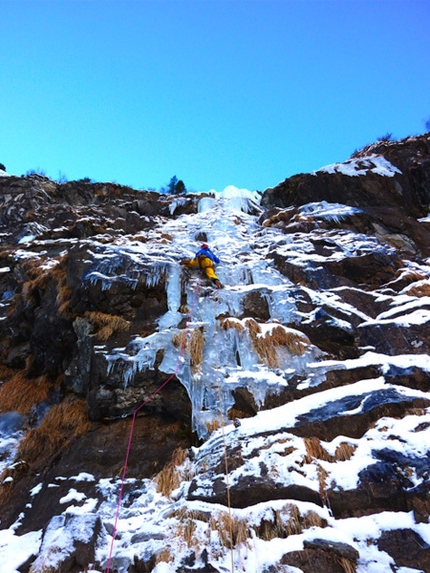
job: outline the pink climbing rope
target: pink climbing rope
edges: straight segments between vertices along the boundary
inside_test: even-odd
[[[107,567],[104,573],[110,573],[114,546],[122,500],[124,486],[133,435],[137,413],[175,377],[179,370],[185,349],[189,326],[192,320],[195,306],[200,286],[200,276],[194,292],[194,296],[191,309],[184,333],[177,364],[175,371],[141,404],[135,409],[133,413],[126,453],[117,505],[111,543],[110,548]]]

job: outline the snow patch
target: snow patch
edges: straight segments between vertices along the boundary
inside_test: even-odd
[[[327,173],[332,174],[337,172],[349,176],[363,176],[370,172],[377,174],[381,176],[392,177],[397,173],[401,174],[402,172],[381,155],[371,154],[370,156],[349,159],[344,162],[331,164],[312,172],[313,176],[319,173]]]

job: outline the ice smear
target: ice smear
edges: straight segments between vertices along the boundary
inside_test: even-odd
[[[169,206],[169,210],[171,215],[173,215],[177,208],[179,208],[187,204],[188,200],[186,197],[179,197],[171,202]]]
[[[303,214],[308,214],[313,216],[318,219],[324,219],[329,221],[333,221],[337,223],[348,217],[361,213],[363,213],[361,209],[350,206],[334,203],[329,203],[325,201],[309,203],[299,208],[299,212]]]
[[[26,417],[16,412],[7,412],[0,415],[0,440],[3,438],[8,438],[12,436],[21,430],[26,421]]]

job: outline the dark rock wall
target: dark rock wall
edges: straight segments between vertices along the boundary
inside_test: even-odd
[[[45,486],[61,474],[67,480],[82,471],[98,477],[121,475],[131,413],[169,377],[161,368],[165,350],[158,349],[153,367],[137,371],[126,386],[120,359],[112,369],[105,353],[123,347],[132,356],[135,336],[149,336],[157,331],[157,320],[169,310],[166,277],[177,260],[154,263],[142,256],[137,265],[125,251],[120,255],[109,248],[113,236],[144,242],[152,241],[151,231],[162,221],[197,212],[198,197],[188,195],[180,199],[107,183],[71,182],[60,185],[38,175],[33,176],[0,178],[0,232],[0,359],[0,414],[14,411],[27,435],[14,463],[4,472],[0,486],[1,528],[8,528],[31,501],[29,491],[42,481],[43,490],[21,523],[20,534],[52,527],[70,483],[66,482],[54,491]],[[285,296],[294,305],[296,320],[283,326],[297,328],[323,357],[337,361],[358,359],[369,348],[386,356],[430,354],[430,322],[371,322],[385,313],[392,313],[395,296],[411,287],[416,293],[428,278],[422,267],[430,254],[429,221],[417,221],[427,216],[430,202],[430,147],[428,135],[396,142],[379,142],[355,154],[350,160],[365,164],[368,156],[381,155],[398,170],[389,178],[367,170],[366,175],[350,176],[338,172],[295,175],[263,194],[256,246],[266,230],[277,229],[286,240],[268,249],[267,259],[292,284]],[[388,371],[383,362],[346,368],[327,367],[314,384],[306,384],[305,374],[289,374],[282,389],[266,395],[259,403],[245,384],[235,390],[231,416],[237,423],[256,414],[319,392],[367,381],[383,380],[388,385],[327,402],[301,415],[281,429],[291,437],[271,436],[279,444],[293,440],[330,441],[340,435],[359,440],[383,417],[399,418],[429,409],[430,401],[416,392],[429,392],[429,373],[418,364],[409,368],[391,365]],[[319,492],[301,485],[282,483],[260,462],[261,475],[236,480],[230,491],[232,506],[240,508],[272,500],[299,500],[330,508],[335,519],[388,511],[413,512],[416,522],[429,523],[429,456],[410,458],[387,448],[374,453],[375,462],[360,473],[356,490],[343,491],[324,484]],[[164,468],[177,448],[187,449],[198,441],[191,431],[191,398],[175,376],[137,417],[130,477],[152,477]],[[280,565],[316,572],[355,570],[359,556],[351,546],[314,539],[301,550],[285,554]],[[416,567],[429,572],[429,547],[409,528],[383,533],[377,542],[380,549],[390,555],[398,567]],[[224,461],[216,448],[188,489],[187,500],[225,504],[227,492],[225,480],[219,477]],[[239,320],[250,318],[262,324],[271,319],[269,295],[262,288],[244,295]],[[85,544],[77,537],[73,553],[63,562],[64,570],[76,573],[94,561],[94,546],[102,524],[98,520],[91,526],[95,537]],[[244,438],[226,448],[231,472],[258,459],[258,447],[242,458]],[[355,207],[340,218],[324,217],[305,209],[306,204],[323,201]],[[305,265],[281,247],[306,240],[306,252],[316,256]],[[138,560],[128,571],[153,570],[153,556],[145,562]],[[419,292],[422,312],[429,309],[426,290]],[[97,495],[93,482],[83,487],[88,497]],[[204,558],[205,566],[186,570],[217,571]],[[57,408],[61,415],[54,423],[47,415]],[[320,449],[313,459],[333,460]],[[407,476],[412,472],[421,477],[418,487]],[[282,457],[288,457],[294,448],[287,445]],[[160,249],[172,239],[165,234]],[[312,462],[308,458],[302,459],[301,468]],[[292,462],[290,470],[301,472]]]

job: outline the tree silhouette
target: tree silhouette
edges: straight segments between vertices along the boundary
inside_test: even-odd
[[[175,174],[170,180],[170,181],[167,187],[167,192],[171,194],[181,194],[187,191],[184,183],[182,180],[178,180],[178,179]]]

